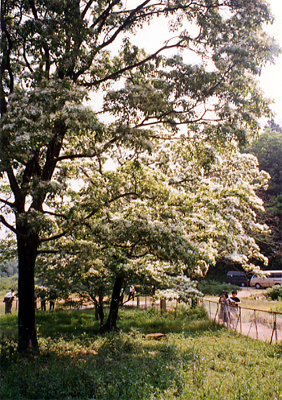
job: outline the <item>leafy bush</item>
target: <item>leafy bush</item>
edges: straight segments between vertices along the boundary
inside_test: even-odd
[[[281,300],[282,298],[282,285],[276,285],[272,287],[267,289],[267,293],[271,300]]]
[[[13,359],[18,355],[17,352],[17,345],[14,338],[5,336],[7,337],[2,336],[0,339],[0,368],[4,367],[8,364],[10,364]]]
[[[14,288],[17,292],[18,280],[18,274],[15,274],[9,277],[1,277],[0,284],[0,291],[10,291],[11,288]]]
[[[210,280],[203,280],[199,282],[198,289],[205,295],[219,296],[223,291],[231,292],[234,290],[239,290],[239,287],[235,285],[229,285],[226,283],[220,283],[216,281]]]

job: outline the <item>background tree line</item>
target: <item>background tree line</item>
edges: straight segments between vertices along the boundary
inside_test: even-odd
[[[262,134],[259,136],[258,140],[254,141],[251,146],[247,147],[245,151],[250,152],[258,158],[260,168],[268,172],[271,177],[267,191],[258,190],[258,195],[264,200],[265,212],[259,214],[259,219],[261,223],[266,223],[269,227],[271,232],[267,235],[259,236],[256,239],[263,253],[267,256],[269,261],[267,269],[282,269],[282,128],[272,119],[267,122]]]

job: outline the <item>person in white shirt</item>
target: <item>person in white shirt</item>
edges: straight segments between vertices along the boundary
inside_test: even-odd
[[[134,285],[131,285],[129,291],[129,296],[127,301],[129,301],[132,297],[133,302],[134,300],[134,295],[136,292],[135,293],[135,289]]]
[[[5,308],[5,314],[7,314],[11,313],[12,306],[12,302],[13,302],[15,296],[14,293],[14,289],[10,289],[12,290],[6,294],[4,298]]]

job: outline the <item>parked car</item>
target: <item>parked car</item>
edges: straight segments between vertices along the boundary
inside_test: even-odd
[[[240,271],[229,271],[228,270],[226,279],[228,284],[233,284],[244,287],[244,286],[248,286],[249,281],[245,273]]]
[[[250,286],[255,287],[258,289],[261,288],[271,287],[275,285],[282,285],[282,271],[277,270],[273,270],[271,271],[264,271],[268,273],[269,274],[265,277],[259,277],[255,275],[253,275],[250,281]]]

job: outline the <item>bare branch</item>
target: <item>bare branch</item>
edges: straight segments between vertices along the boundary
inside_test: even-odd
[[[87,13],[94,1],[95,0],[89,0],[81,14],[81,18],[84,19]]]
[[[0,197],[0,202],[1,202],[7,205],[12,208],[13,206],[14,208],[15,203],[14,205],[14,201],[13,203],[8,201],[9,200],[1,199]]]
[[[18,212],[24,212],[24,197],[15,177],[13,170],[11,166],[10,165],[7,169],[7,173],[10,185],[10,186],[15,197],[15,205],[17,209]]]
[[[0,215],[0,222],[2,222],[2,224],[10,230],[17,235],[19,235],[23,237],[26,237],[26,235],[24,235],[13,226],[7,222],[5,218],[4,219],[3,215]]]

